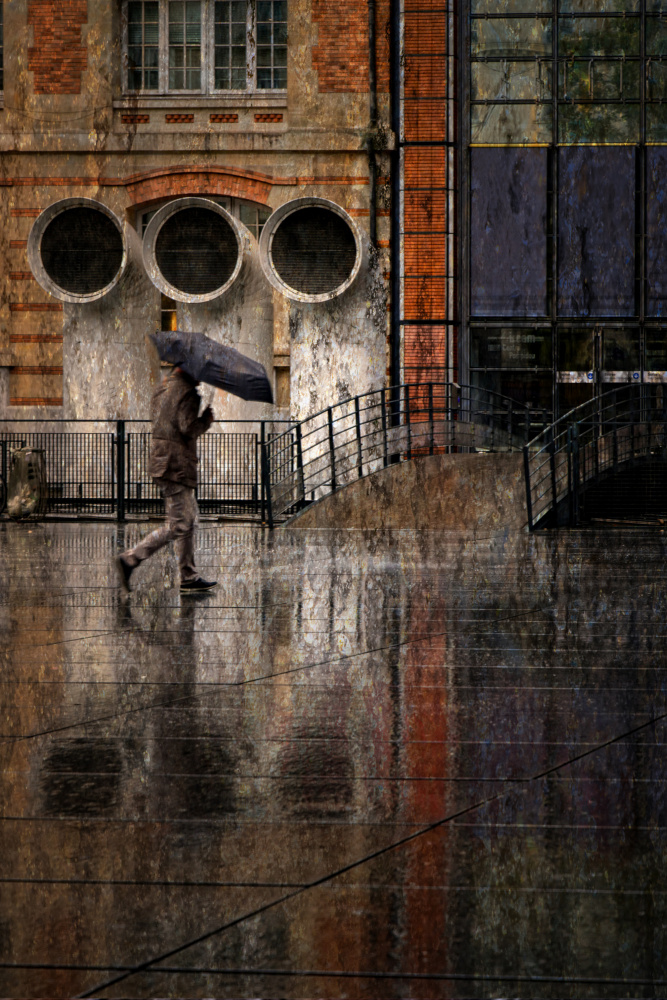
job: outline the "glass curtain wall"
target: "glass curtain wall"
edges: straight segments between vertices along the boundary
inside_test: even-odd
[[[468,355],[471,381],[560,413],[618,382],[667,382],[667,342],[663,326],[667,308],[667,17],[667,0],[469,0],[467,81],[468,275],[467,299]]]

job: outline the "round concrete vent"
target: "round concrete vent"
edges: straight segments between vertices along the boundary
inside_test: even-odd
[[[126,254],[122,224],[106,206],[90,199],[74,198],[57,202],[42,212],[33,225],[28,242],[28,257],[33,273],[43,288],[61,300],[78,303],[96,300],[109,292],[119,279],[126,261]]]
[[[152,281],[162,292],[179,301],[194,302],[206,301],[222,295],[238,276],[243,260],[244,240],[238,223],[224,208],[204,198],[181,198],[163,206],[149,222],[144,238],[144,259],[147,271]]]
[[[260,257],[265,273],[273,285],[289,298],[306,302],[322,302],[336,297],[348,288],[357,275],[361,262],[361,240],[356,226],[344,210],[332,202],[318,198],[303,198],[291,202],[276,210],[265,225],[260,242]]]

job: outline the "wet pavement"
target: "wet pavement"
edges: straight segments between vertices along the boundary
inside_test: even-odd
[[[618,997],[667,995],[667,754],[667,535],[657,532],[461,535],[454,532],[276,531],[206,522],[199,533],[199,569],[222,584],[209,594],[179,598],[173,554],[164,551],[142,567],[129,598],[117,591],[112,556],[147,530],[147,525],[2,523],[0,527],[0,796],[0,995],[16,997]]]

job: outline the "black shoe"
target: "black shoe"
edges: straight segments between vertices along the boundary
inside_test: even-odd
[[[207,591],[213,588],[217,585],[217,581],[207,581],[200,577],[193,580],[180,582],[180,592],[183,593],[202,592]]]
[[[123,588],[126,592],[130,592],[130,578],[132,573],[136,567],[131,566],[124,558],[122,555],[119,555],[115,561],[120,583]]]

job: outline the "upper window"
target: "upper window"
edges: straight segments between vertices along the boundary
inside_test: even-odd
[[[124,86],[127,91],[160,94],[211,94],[260,90],[281,90],[287,87],[287,0],[124,0]]]

